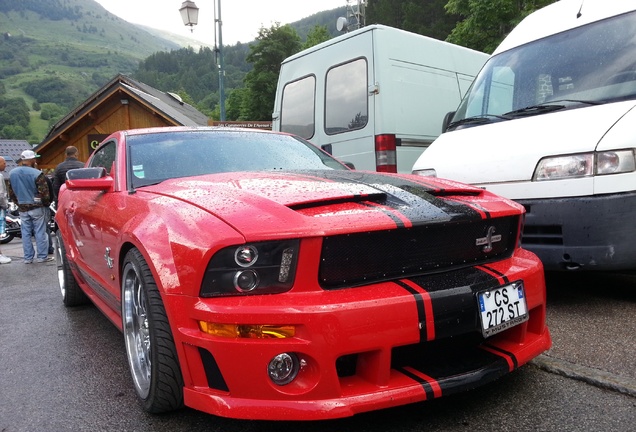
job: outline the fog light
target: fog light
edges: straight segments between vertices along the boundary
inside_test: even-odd
[[[244,270],[236,272],[234,279],[234,286],[237,290],[242,291],[252,291],[258,286],[260,279],[257,272],[253,270]]]
[[[296,378],[300,367],[298,357],[292,353],[283,353],[276,356],[269,362],[268,369],[268,373],[271,380],[276,384],[280,386],[288,384]]]

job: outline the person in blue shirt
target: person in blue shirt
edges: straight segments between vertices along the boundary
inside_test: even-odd
[[[41,263],[54,260],[48,256],[48,248],[49,244],[46,228],[47,221],[46,217],[47,213],[45,209],[50,205],[50,191],[44,173],[37,169],[36,158],[40,157],[31,150],[24,150],[21,155],[21,165],[10,171],[8,189],[10,199],[17,204],[21,222],[21,230],[25,264],[31,264],[34,260]],[[32,242],[32,236],[34,236],[37,250],[37,257]]]

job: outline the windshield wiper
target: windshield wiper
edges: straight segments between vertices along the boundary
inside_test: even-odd
[[[557,111],[565,108],[565,105],[557,104],[547,104],[545,105],[535,105],[526,107],[508,112],[504,115],[515,117],[529,116],[541,114],[549,112]]]
[[[568,106],[562,102],[577,104],[592,105],[597,105],[602,104],[602,102],[586,100],[566,99],[561,99],[542,103],[522,108],[505,113],[504,116],[520,117],[527,116],[537,115],[560,110],[564,109]]]
[[[454,129],[459,126],[463,125],[472,124],[483,124],[490,123],[496,120],[510,120],[511,118],[506,115],[483,114],[480,115],[464,118],[450,123],[446,130],[450,130]]]
[[[606,102],[602,101],[584,100],[576,99],[560,99],[556,100],[552,100],[544,103],[549,104],[566,102],[575,104],[594,105],[600,105]]]

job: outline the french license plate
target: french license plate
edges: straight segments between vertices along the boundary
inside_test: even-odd
[[[527,307],[523,283],[519,281],[511,284],[487,291],[478,292],[478,300],[483,336],[488,337],[502,331],[528,320]]]

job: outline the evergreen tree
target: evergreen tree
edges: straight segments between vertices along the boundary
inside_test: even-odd
[[[556,0],[531,0],[527,1],[513,0],[449,0],[445,8],[449,13],[459,15],[463,18],[452,31],[446,41],[481,51],[491,53],[511,30],[524,18],[532,12],[554,2]]]
[[[8,98],[0,97],[0,138],[9,139],[23,139],[31,133],[29,108],[23,98],[19,97],[15,98]]]
[[[381,24],[409,31],[442,40],[446,38],[459,20],[458,15],[451,15],[446,12],[445,7],[447,0],[368,0],[366,10],[366,24]]]
[[[331,36],[326,26],[316,25],[310,30],[308,34],[305,42],[302,46],[302,50],[307,49],[314,46],[331,39]]]
[[[301,49],[301,40],[295,29],[289,25],[280,26],[280,23],[276,23],[271,27],[267,29],[262,26],[256,39],[256,43],[250,46],[250,52],[245,60],[253,64],[253,69],[247,73],[244,81],[246,90],[241,109],[241,118],[257,121],[270,121],[272,113],[280,65],[283,60]]]

